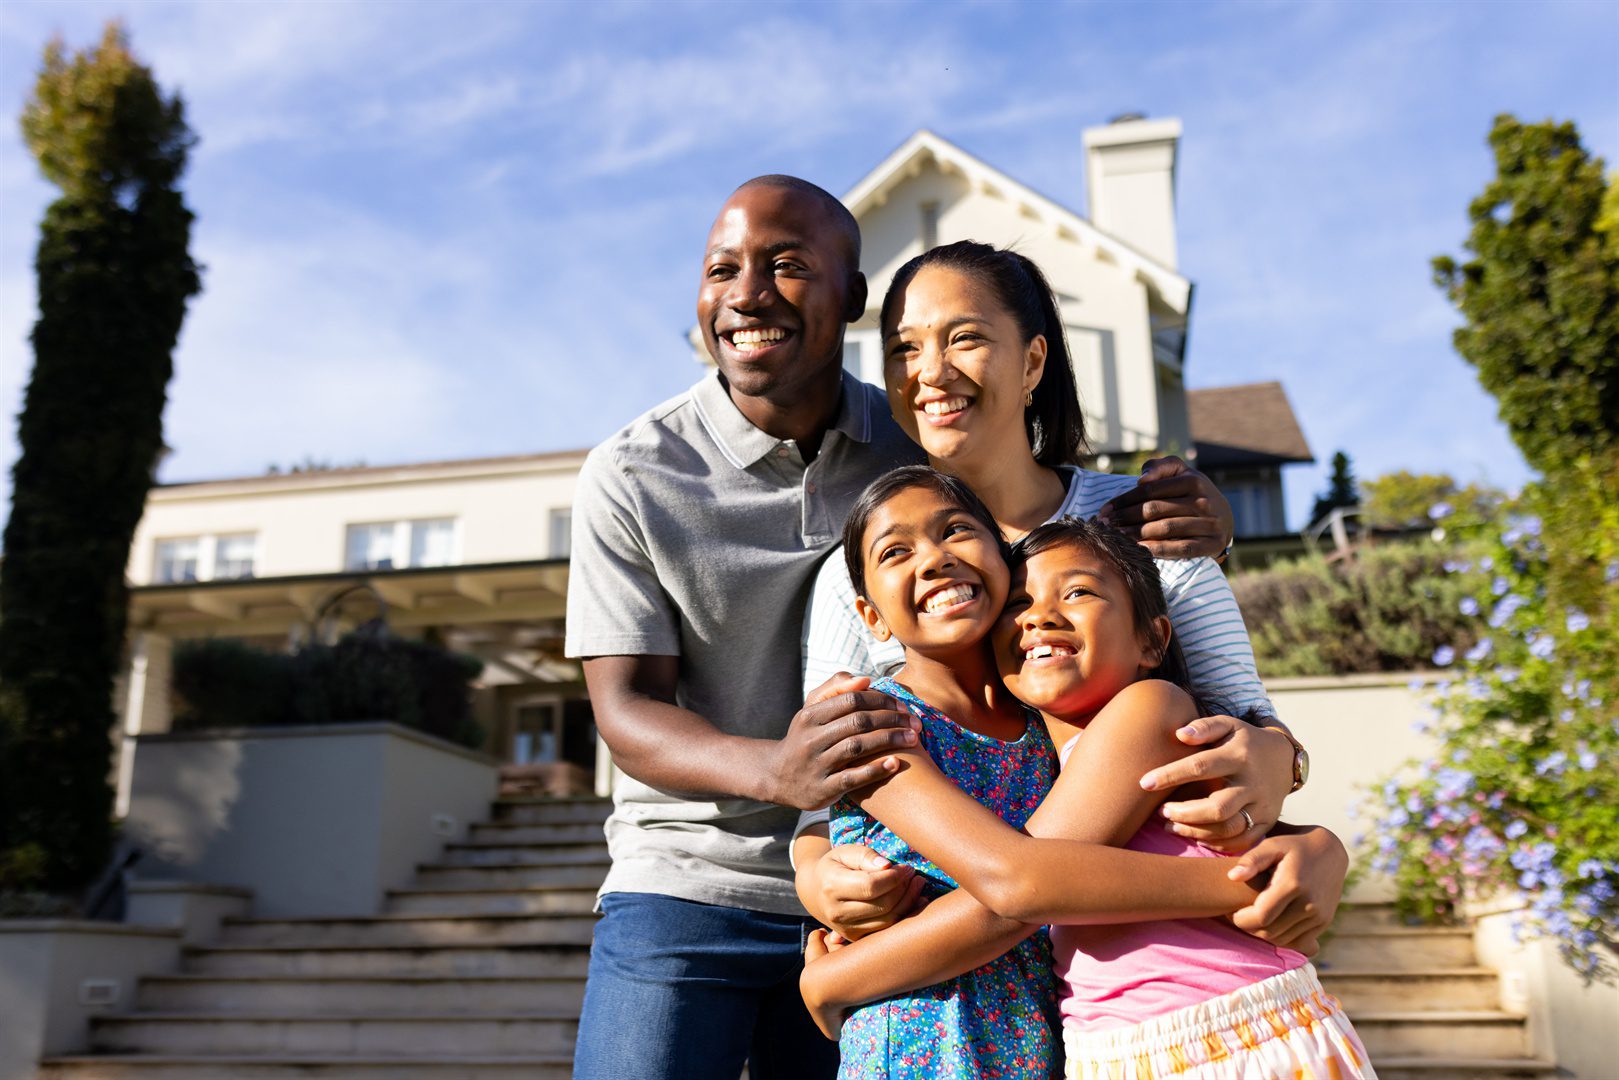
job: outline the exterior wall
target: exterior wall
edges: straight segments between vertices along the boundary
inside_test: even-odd
[[[1158,449],[1165,428],[1185,430],[1185,418],[1163,422],[1152,346],[1147,287],[1120,267],[1103,261],[1076,238],[1061,236],[1049,225],[1024,215],[1013,200],[972,187],[962,176],[947,174],[931,161],[860,219],[863,241],[862,266],[873,292],[867,315],[856,328],[875,328],[878,310],[889,282],[902,264],[922,251],[923,207],[936,203],[938,243],[972,239],[1000,246],[1012,246],[1039,264],[1059,296],[1074,358],[1080,391],[1097,453]]]
[[[130,1010],[139,976],[178,970],[180,947],[180,931],[166,928],[69,920],[23,919],[0,921],[0,1078],[35,1077],[37,1064],[42,1056],[81,1052],[88,1049],[90,1016]],[[91,979],[112,998],[107,1004],[85,1004],[82,994]]]
[[[1267,689],[1279,717],[1311,753],[1312,774],[1307,785],[1287,800],[1285,812],[1288,821],[1323,825],[1335,832],[1353,851],[1356,838],[1370,831],[1370,819],[1357,808],[1367,791],[1407,761],[1433,753],[1435,743],[1414,729],[1416,722],[1430,718],[1422,696],[1407,685],[1414,679],[1429,685],[1441,676],[1428,673],[1417,675],[1380,675],[1266,680]],[[1366,873],[1346,898],[1368,903],[1392,899],[1392,887],[1386,879]]]
[[[1287,532],[1281,469],[1276,465],[1260,468],[1234,469],[1209,468],[1205,470],[1211,480],[1231,502],[1236,520],[1236,537],[1276,536]]]
[[[570,509],[577,475],[584,453],[532,459],[295,475],[161,487],[152,491],[132,545],[128,573],[132,585],[152,584],[157,539],[251,533],[258,537],[254,577],[270,577],[332,572],[344,570],[346,526],[373,522],[449,518],[457,519],[457,563],[496,563],[553,557],[549,539],[549,512]]]
[[[137,865],[136,876],[148,880],[177,880],[252,889],[255,912],[266,917],[357,916],[376,913],[387,889],[405,885],[415,869],[486,814],[498,784],[493,760],[393,724],[351,724],[320,727],[252,729],[144,736],[137,740],[127,828],[153,855]]]

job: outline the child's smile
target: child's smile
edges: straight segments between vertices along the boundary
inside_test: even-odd
[[[998,542],[983,522],[931,489],[919,487],[901,491],[874,512],[864,532],[862,553],[866,567],[866,594],[856,605],[878,638],[896,637],[909,648],[925,653],[946,653],[982,643],[1005,600],[1009,576]]]
[[[1136,629],[1128,587],[1108,564],[1085,548],[1065,543],[1033,554],[1015,573],[1007,605],[992,634],[996,663],[1008,690],[1025,703],[1055,717],[1083,723],[1120,690],[1158,663],[1158,654]]]

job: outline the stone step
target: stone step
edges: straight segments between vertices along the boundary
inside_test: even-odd
[[[1345,903],[1339,906],[1331,927],[1332,932],[1352,932],[1382,929],[1397,929],[1410,928],[1412,924],[1406,923],[1396,911],[1393,904]]]
[[[1559,1070],[1554,1062],[1531,1058],[1477,1058],[1458,1055],[1451,1057],[1420,1058],[1396,1057],[1374,1058],[1373,1063],[1380,1080],[1546,1080],[1567,1074]]]
[[[250,919],[223,919],[219,944],[256,945],[365,947],[375,945],[440,945],[567,944],[589,946],[597,917],[593,915],[535,914],[434,915],[430,914],[393,914],[362,918]]]
[[[1346,1011],[1353,1013],[1357,1010],[1492,1010],[1501,1008],[1501,986],[1498,974],[1490,969],[1475,967],[1387,972],[1341,972],[1331,969],[1319,972],[1323,986],[1341,1001]]]
[[[605,843],[605,835],[601,823],[538,823],[486,822],[472,824],[468,839],[475,844],[508,845],[592,843]]]
[[[566,976],[514,978],[430,975],[379,977],[328,976],[324,977],[163,975],[142,978],[137,993],[137,1010],[164,1013],[320,1013],[381,1015],[546,1012],[578,1014],[584,996],[583,972]]]
[[[429,889],[452,888],[520,888],[544,886],[568,886],[598,888],[605,879],[610,863],[606,858],[551,865],[535,865],[531,864],[478,866],[427,864],[418,866],[414,887]]]
[[[214,946],[185,948],[182,953],[182,971],[186,974],[241,977],[412,976],[527,978],[553,976],[585,976],[589,951],[582,945],[475,945],[445,946],[408,945],[356,947],[339,945],[320,948],[285,946]]]
[[[517,844],[465,842],[445,844],[440,865],[461,866],[549,866],[584,863],[600,863],[608,860],[606,842],[599,836],[591,841],[571,841],[547,844]]]
[[[1463,928],[1386,928],[1362,931],[1336,932],[1323,942],[1315,963],[1323,971],[1374,971],[1381,972],[1430,969],[1471,967],[1476,965],[1472,930]]]
[[[308,1080],[313,1077],[322,1080],[568,1080],[572,1073],[571,1055],[548,1054],[516,1056],[443,1056],[427,1058],[298,1055],[271,1059],[235,1056],[142,1055],[138,1056],[64,1056],[47,1059],[37,1073],[38,1080]]]
[[[531,823],[590,822],[604,822],[611,812],[613,805],[610,799],[591,796],[569,798],[531,797],[514,796],[497,800],[492,806],[492,820],[498,821]]]
[[[525,888],[456,888],[428,889],[417,887],[390,891],[386,901],[386,912],[393,914],[561,914],[587,916],[592,915],[596,894],[596,887],[532,886]]]
[[[1530,1056],[1525,1018],[1496,1010],[1418,1011],[1360,1011],[1346,1010],[1374,1063],[1386,1057],[1435,1059],[1453,1058],[1461,1054],[1479,1058],[1520,1059]]]
[[[109,1015],[90,1018],[90,1046],[93,1051],[128,1054],[136,1053],[262,1055],[380,1056],[525,1055],[571,1053],[578,1028],[578,1017],[555,1013],[527,1012],[481,1016],[423,1015],[384,1017],[362,1015],[212,1014],[194,1013]]]

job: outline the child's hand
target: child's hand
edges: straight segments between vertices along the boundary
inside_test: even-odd
[[[847,946],[848,942],[837,934],[817,928],[808,934],[804,954],[804,968],[800,980],[801,992],[807,1008],[818,1029],[829,1039],[835,1041],[839,1038],[846,1011],[843,1007],[822,1000],[819,994],[819,984],[811,968],[816,962]]]
[[[908,866],[896,865],[863,845],[843,845],[832,849],[822,856],[817,867],[820,901],[814,908],[822,919],[845,939],[851,941],[888,927],[917,908],[924,879]]]
[[[1349,863],[1347,851],[1337,837],[1325,828],[1312,827],[1296,833],[1269,837],[1239,859],[1227,876],[1242,882],[1269,871],[1270,879],[1253,904],[1232,914],[1233,923],[1239,928],[1277,946],[1295,949],[1307,956],[1315,955],[1319,934],[1330,925],[1339,903]]]
[[[1182,743],[1210,748],[1147,773],[1140,783],[1146,790],[1172,790],[1196,781],[1212,783],[1217,790],[1196,800],[1166,802],[1160,810],[1174,833],[1230,854],[1241,852],[1262,838],[1280,815],[1282,803],[1292,786],[1293,744],[1279,731],[1256,727],[1231,717],[1219,716],[1196,719],[1175,733]]]

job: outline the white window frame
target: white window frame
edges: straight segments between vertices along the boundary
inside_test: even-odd
[[[350,565],[349,552],[351,529],[385,527],[391,530],[390,543],[390,569],[407,569],[415,567],[412,561],[412,529],[418,525],[448,521],[451,527],[450,558],[443,566],[455,566],[463,564],[461,523],[457,516],[349,522],[345,524],[343,533],[341,563],[346,572],[374,572],[384,568]]]
[[[255,531],[231,532],[155,537],[153,541],[150,580],[154,584],[186,584],[219,580],[248,580],[257,574],[259,562],[259,533]],[[216,578],[218,550],[220,541],[249,537],[252,544],[252,571],[247,577]],[[194,579],[164,579],[161,573],[163,545],[193,541],[196,545],[196,571]]]

